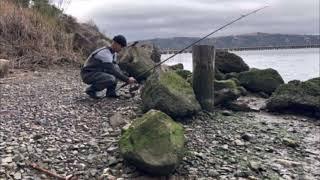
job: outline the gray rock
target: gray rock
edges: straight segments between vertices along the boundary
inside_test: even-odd
[[[97,169],[90,169],[89,171],[91,176],[96,176],[97,172],[98,172]]]
[[[283,138],[282,141],[284,144],[290,147],[295,148],[299,146],[299,143],[296,141],[290,138]]]
[[[320,77],[318,78],[310,79],[310,80],[303,82],[290,83],[280,86],[272,95],[268,100],[266,108],[271,111],[278,112],[290,112],[298,114],[302,114],[315,117],[320,117]]]
[[[243,133],[241,136],[242,139],[246,141],[249,141],[253,139],[254,137],[254,135],[249,133]]]
[[[139,45],[129,47],[124,50],[124,51],[119,53],[119,66],[124,70],[130,74],[128,75],[135,77],[139,81],[147,79],[147,77],[151,75],[151,71],[147,73],[145,73],[147,71],[156,65],[155,64],[154,62],[151,58],[151,54],[152,52],[145,48]],[[144,73],[143,75],[140,74]]]
[[[238,146],[244,146],[246,144],[244,142],[238,139],[233,142]]]
[[[147,111],[151,109],[155,109],[160,110],[169,115],[173,117],[182,117],[194,114],[201,109],[200,105],[196,99],[194,92],[190,84],[185,80],[181,77],[175,73],[170,71],[168,72],[163,72],[155,73],[149,77],[142,91],[141,97],[143,104],[144,110]]]
[[[278,72],[275,70],[270,68],[268,69],[261,70],[257,69],[251,69],[250,71],[244,72],[238,74],[237,78],[240,82],[240,84],[250,91],[260,93],[258,92],[263,92],[269,94],[269,95],[273,93],[281,84],[285,84],[282,78]]]
[[[140,118],[136,119],[128,130],[122,135],[119,143],[120,145],[120,151],[124,158],[125,159],[130,162],[138,168],[151,174],[158,175],[167,175],[174,171],[181,161],[184,154],[184,148],[185,140],[183,127],[175,122],[167,115],[159,111],[151,110]]]
[[[120,112],[117,112],[110,117],[110,122],[109,120],[110,125],[114,128],[119,127],[122,125],[126,124],[126,122],[124,118],[121,114]]]
[[[23,179],[22,178],[22,174],[20,172],[16,172],[14,175],[14,179],[17,180]]]
[[[240,72],[247,71],[249,70],[249,66],[243,61],[241,57],[237,56],[236,54],[225,51],[217,51],[216,54],[215,65],[218,69],[220,71],[223,73]]]
[[[221,112],[222,115],[227,116],[232,116],[232,112],[227,110],[225,110]]]
[[[13,162],[13,157],[11,156],[7,156],[9,157],[2,158],[1,161],[3,164],[7,164]]]
[[[209,169],[208,174],[210,177],[218,177],[220,175],[217,171],[213,169]]]

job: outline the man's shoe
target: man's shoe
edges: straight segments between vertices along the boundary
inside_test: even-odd
[[[101,98],[97,95],[96,91],[94,91],[88,88],[89,89],[85,89],[87,90],[85,91],[87,95],[88,95],[92,98],[95,99],[99,99]]]
[[[119,98],[120,96],[115,93],[116,92],[108,93],[107,91],[106,96],[106,97],[113,98]]]

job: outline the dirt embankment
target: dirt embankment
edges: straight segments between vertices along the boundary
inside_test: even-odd
[[[8,59],[12,68],[24,68],[47,67],[54,65],[73,64],[80,65],[93,49],[106,45],[110,42],[109,38],[105,37],[93,23],[78,23],[73,17],[65,15],[61,12],[56,15],[52,15],[44,14],[32,8],[18,6],[11,1],[7,0],[2,0],[0,3],[0,55],[1,59]]]

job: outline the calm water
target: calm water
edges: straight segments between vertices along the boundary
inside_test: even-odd
[[[243,58],[243,59],[249,66],[261,69],[272,68],[277,70],[281,75],[286,82],[290,81],[295,79],[304,81],[312,78],[320,76],[320,49],[297,49],[275,50],[251,51],[236,51],[232,52]],[[184,64],[185,69],[192,71],[192,54],[186,53],[184,54],[180,54],[176,56],[172,59],[166,63],[170,65],[180,63]],[[162,60],[163,60],[171,55],[162,55]]]

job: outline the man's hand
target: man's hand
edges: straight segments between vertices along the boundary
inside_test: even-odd
[[[137,82],[135,78],[133,77],[129,77],[128,82],[126,83],[131,84],[133,84]]]

